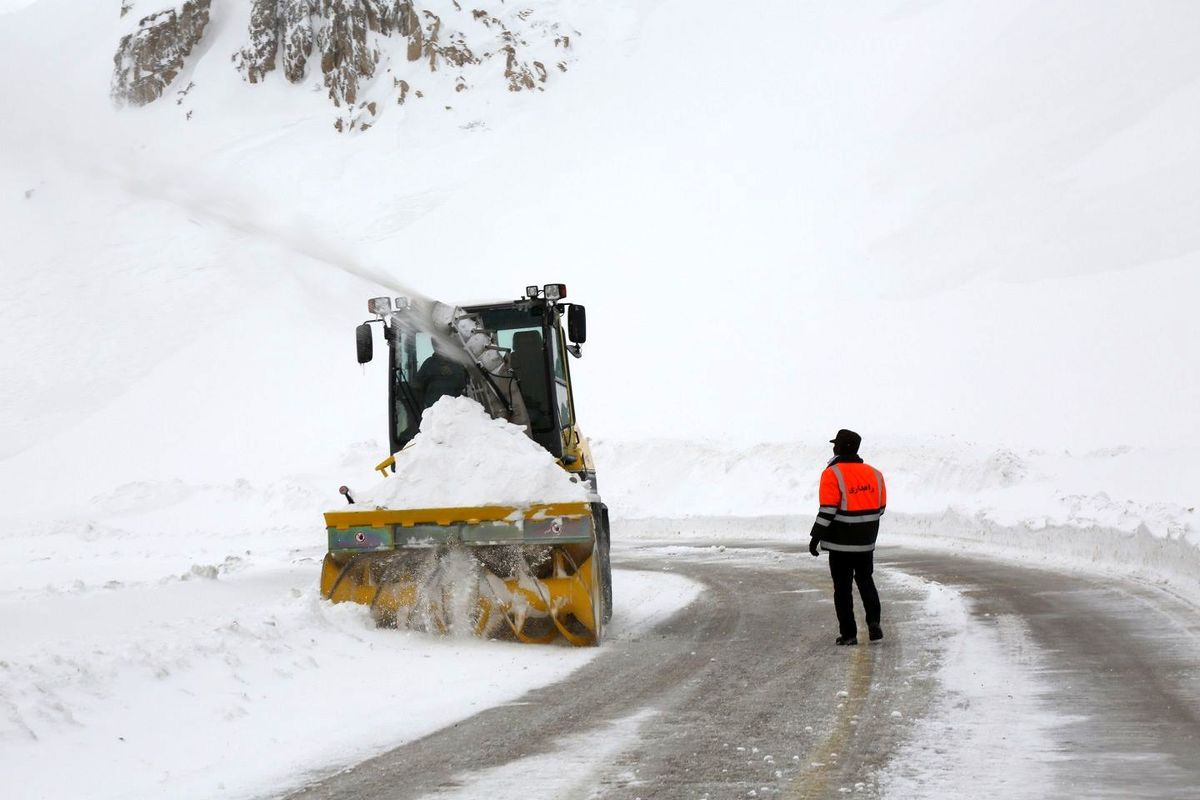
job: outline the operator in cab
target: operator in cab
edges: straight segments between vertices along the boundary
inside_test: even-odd
[[[447,347],[439,338],[433,337],[433,354],[424,361],[418,370],[413,383],[415,392],[422,410],[427,409],[443,396],[458,397],[464,393],[469,379],[467,368],[447,355]]]

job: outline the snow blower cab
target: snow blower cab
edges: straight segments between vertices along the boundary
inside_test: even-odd
[[[611,610],[607,507],[599,499],[592,455],[577,423],[568,354],[579,359],[586,336],[585,307],[567,302],[565,285],[529,286],[520,300],[459,307],[422,300],[374,298],[367,305],[374,318],[356,328],[359,364],[372,361],[377,326],[387,347],[389,457],[376,466],[384,482],[362,493],[341,487],[348,505],[325,514],[329,546],[321,576],[321,594],[330,601],[366,604],[378,623],[448,633],[467,631],[479,636],[547,643],[561,637],[575,645],[598,645]]]

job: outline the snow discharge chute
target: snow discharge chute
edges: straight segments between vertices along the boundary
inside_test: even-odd
[[[381,325],[388,352],[388,405],[390,456],[377,466],[384,479],[366,491],[346,489],[349,505],[325,514],[329,546],[321,574],[321,594],[332,601],[368,605],[376,622],[448,634],[462,633],[545,643],[561,638],[575,645],[598,645],[611,610],[607,509],[598,496],[591,452],[577,425],[567,353],[579,357],[584,337],[584,307],[565,303],[566,286],[551,284],[542,289],[530,286],[522,299],[460,308],[430,301],[376,298],[367,307],[377,318],[358,326],[359,363],[372,360],[372,325]]]

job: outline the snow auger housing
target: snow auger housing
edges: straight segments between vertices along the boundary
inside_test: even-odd
[[[369,606],[377,622],[445,633],[457,630],[540,643],[562,638],[575,645],[598,645],[612,608],[608,512],[599,498],[591,452],[577,425],[567,353],[580,358],[587,331],[584,306],[565,303],[565,285],[527,286],[524,299],[463,307],[403,298],[373,298],[367,305],[374,318],[356,329],[359,364],[373,360],[372,324],[381,325],[388,348],[388,397],[390,456],[375,468],[386,476],[419,428],[422,413],[443,395],[465,395],[478,401],[491,415],[525,427],[530,437],[556,457],[562,468],[590,487],[589,502],[459,508],[386,508],[326,512],[328,546],[321,577],[321,594],[335,603],[349,601]]]

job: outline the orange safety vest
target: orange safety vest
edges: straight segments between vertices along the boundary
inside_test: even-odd
[[[822,473],[819,492],[820,509],[811,536],[819,539],[823,549],[853,552],[870,551],[874,549],[879,527],[879,522],[886,509],[886,487],[882,473],[855,456],[842,456],[834,460]]]

